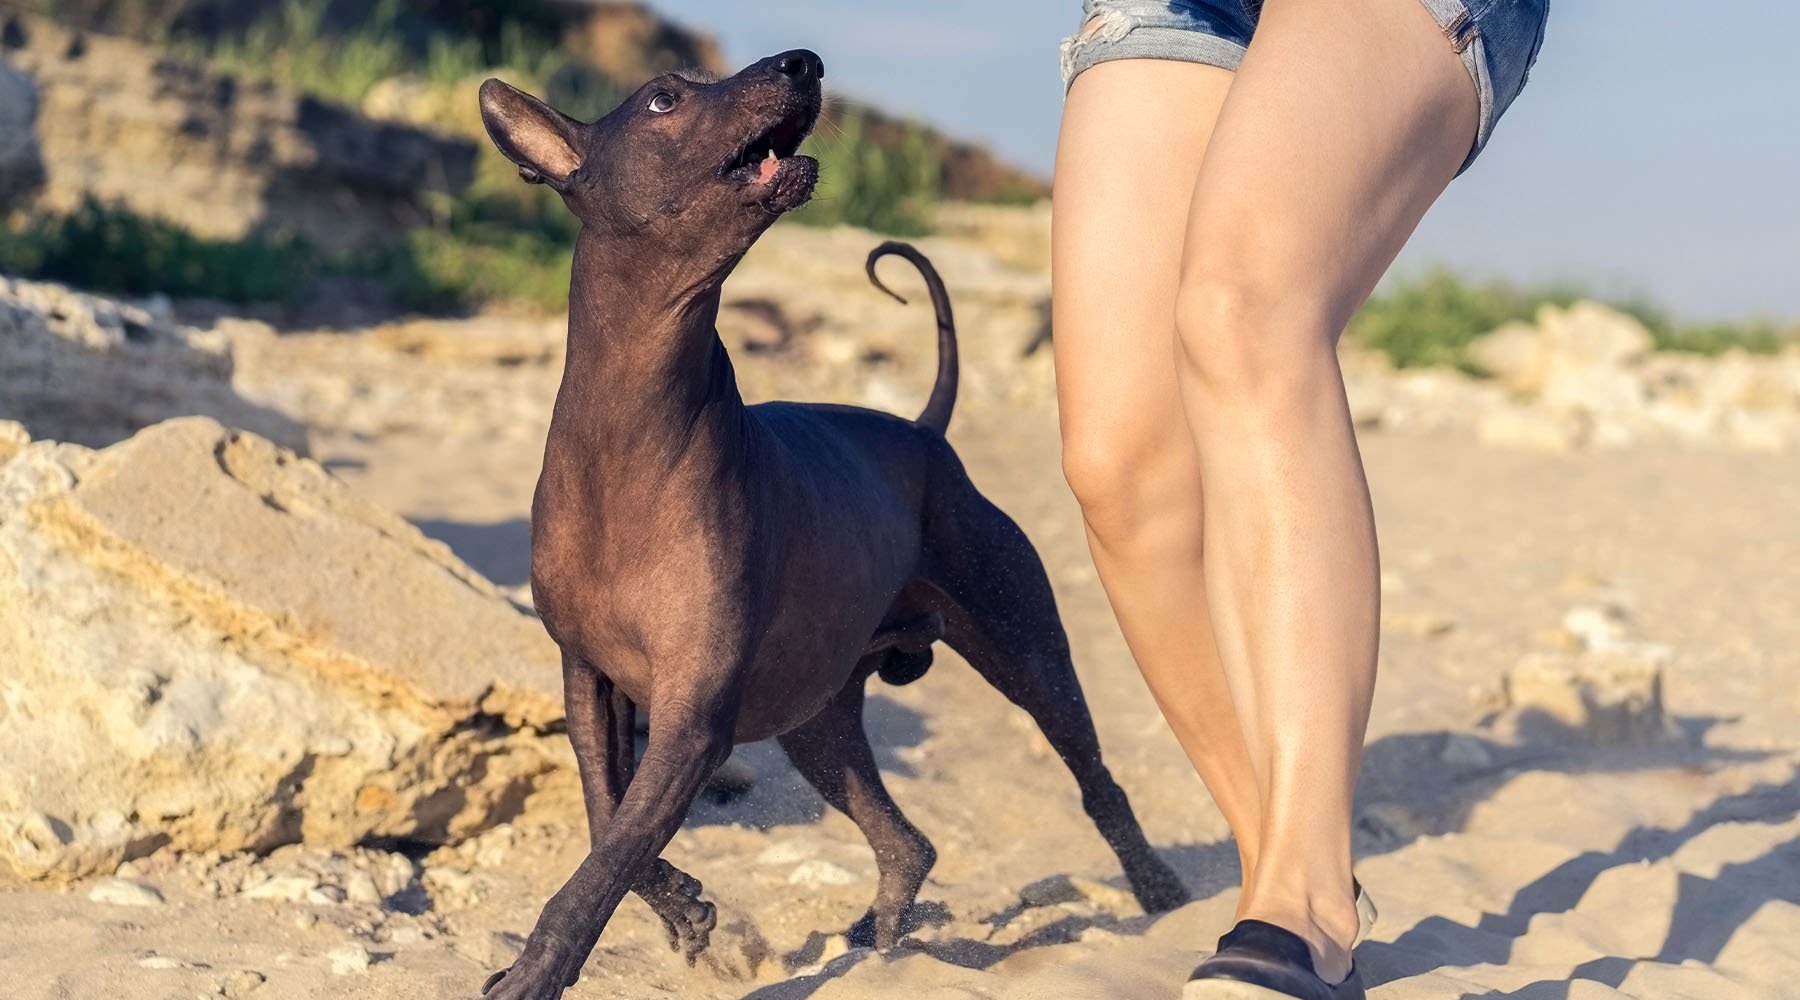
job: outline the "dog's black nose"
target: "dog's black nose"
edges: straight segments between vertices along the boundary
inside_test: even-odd
[[[774,67],[781,74],[797,80],[803,80],[807,78],[822,79],[824,75],[822,59],[814,52],[804,49],[796,49],[785,52],[773,57]]]

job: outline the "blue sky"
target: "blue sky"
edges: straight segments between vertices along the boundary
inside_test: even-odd
[[[1794,39],[1800,32],[1800,4],[1790,0],[1554,0],[1548,36],[1530,85],[1502,122],[1484,157],[1446,192],[1395,267],[1405,273],[1442,261],[1468,273],[1526,280],[1575,280],[1613,294],[1642,293],[1690,318],[1739,318],[1758,314],[1800,320],[1800,71],[1795,70]],[[826,59],[828,88],[923,118],[958,136],[982,141],[1016,163],[1049,174],[1060,107],[1055,45],[1080,20],[1077,0],[911,0],[907,4],[822,0],[654,0],[666,15],[717,35],[734,65],[795,45],[813,47]]]

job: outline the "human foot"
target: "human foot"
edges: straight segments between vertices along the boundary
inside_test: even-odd
[[[1367,1000],[1364,988],[1353,963],[1340,981],[1330,983],[1315,970],[1311,947],[1299,935],[1261,920],[1245,919],[1220,939],[1216,953],[1198,966],[1183,991],[1181,1000]]]

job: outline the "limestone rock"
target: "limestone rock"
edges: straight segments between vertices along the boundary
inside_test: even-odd
[[[795,867],[790,873],[787,880],[789,884],[798,885],[810,888],[846,885],[851,884],[857,880],[852,873],[837,864],[821,859],[811,859],[803,862]]]
[[[512,818],[524,797],[550,776],[567,751],[540,734],[560,718],[558,658],[547,636],[491,585],[404,521],[358,499],[320,466],[252,435],[227,430],[208,418],[167,421],[100,452],[44,440],[29,445],[0,468],[0,862],[27,878],[61,880],[104,871],[165,845],[188,851],[266,850],[290,842],[348,846],[376,836],[451,842]]]
[[[1587,368],[1624,366],[1642,360],[1654,347],[1653,339],[1642,323],[1632,316],[1598,303],[1583,300],[1561,308],[1548,304],[1540,309],[1537,318],[1539,333],[1550,349],[1552,367]]]
[[[25,428],[35,437],[89,445],[111,444],[146,426],[178,415],[205,414],[299,450],[306,446],[306,431],[283,413],[244,399],[233,386],[234,356],[228,340],[216,330],[202,331],[172,323],[143,307],[73,291],[59,284],[0,278],[0,416],[17,429],[0,431],[0,458],[21,446]]]
[[[1482,413],[1475,422],[1482,441],[1498,446],[1557,452],[1630,446],[1641,440],[1675,440],[1698,444],[1722,444],[1743,450],[1779,452],[1800,441],[1800,355],[1754,356],[1735,349],[1715,358],[1680,353],[1652,354],[1654,339],[1636,318],[1591,302],[1577,302],[1565,308],[1545,305],[1534,324],[1510,323],[1471,342],[1470,358],[1513,397],[1505,407]]]
[[[1522,395],[1538,395],[1551,391],[1556,382],[1578,373],[1616,370],[1642,360],[1654,348],[1653,338],[1637,319],[1597,303],[1582,300],[1564,308],[1548,304],[1539,309],[1535,324],[1512,322],[1474,340],[1469,346],[1470,359],[1512,391]]]
[[[1601,745],[1633,745],[1678,739],[1678,729],[1664,711],[1664,656],[1654,652],[1654,646],[1643,649],[1614,649],[1588,653],[1542,652],[1529,655],[1506,675],[1503,690],[1504,708],[1499,727],[1516,737],[1571,736]],[[1535,731],[1547,721],[1556,732]]]
[[[13,420],[0,420],[0,464],[4,464],[31,442],[30,434],[23,425]]]
[[[0,213],[22,204],[35,194],[45,178],[36,135],[36,124],[38,103],[36,87],[28,77],[4,62],[0,62]]]
[[[161,905],[164,900],[161,893],[148,885],[127,879],[114,877],[101,880],[90,889],[88,897],[91,901],[118,906],[141,907],[152,907]]]
[[[444,137],[412,126],[370,121],[352,110],[271,84],[238,78],[165,57],[156,49],[125,38],[79,32],[42,17],[7,15],[7,32],[18,43],[8,58],[35,81],[39,93],[38,142],[49,170],[40,204],[52,212],[68,211],[88,196],[121,203],[140,215],[166,219],[202,236],[234,240],[252,234],[296,233],[318,247],[335,250],[386,241],[429,219],[421,203],[426,192],[459,192],[472,180],[476,147],[468,139]]]
[[[1508,389],[1516,393],[1531,394],[1541,390],[1548,369],[1549,351],[1535,326],[1521,322],[1512,322],[1474,339],[1468,347],[1469,358],[1484,372],[1492,376]]]
[[[353,944],[332,950],[326,954],[333,975],[346,975],[367,972],[373,958],[368,950],[360,945]]]
[[[1596,606],[1581,606],[1570,609],[1563,617],[1562,629],[1571,641],[1574,648],[1604,652],[1616,651],[1628,647],[1627,636],[1631,619],[1628,611],[1620,604],[1607,604]]]

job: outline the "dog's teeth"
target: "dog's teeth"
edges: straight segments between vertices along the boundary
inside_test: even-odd
[[[770,148],[765,159],[768,160],[775,160],[779,158],[773,148]]]

